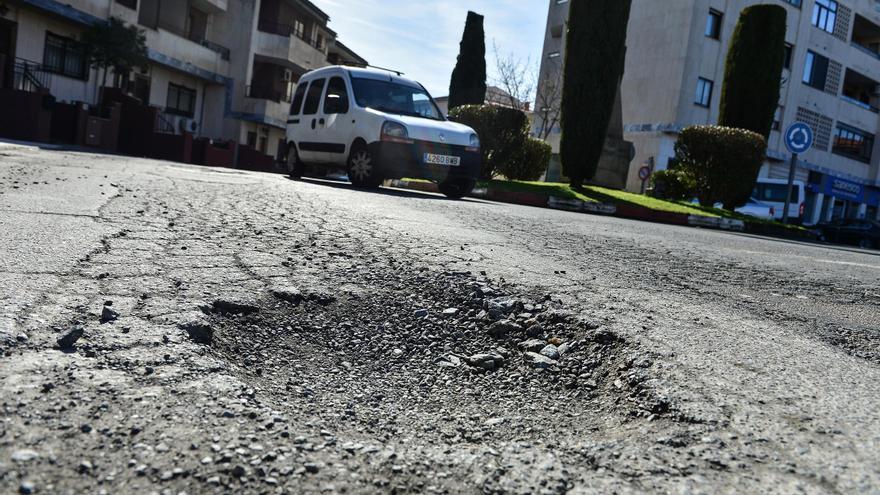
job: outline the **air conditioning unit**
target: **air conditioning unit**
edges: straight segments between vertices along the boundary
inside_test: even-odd
[[[195,133],[198,129],[198,122],[187,118],[180,118],[178,121],[178,128],[181,133],[187,132],[190,133]]]
[[[293,78],[293,74],[291,70],[287,69],[286,68],[283,72],[282,78],[283,82],[291,82]]]

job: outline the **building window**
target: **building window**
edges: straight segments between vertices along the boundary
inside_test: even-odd
[[[709,107],[711,103],[714,82],[704,78],[699,78],[698,81],[695,102],[698,106]]]
[[[116,0],[116,3],[129,8],[133,10],[137,10],[137,0]]]
[[[821,90],[825,89],[828,72],[829,60],[828,58],[817,54],[809,50],[806,55],[803,82],[809,86]]]
[[[779,105],[776,109],[774,116],[774,120],[772,125],[772,129],[777,131],[781,130],[782,124],[782,120],[784,112],[784,107]]]
[[[839,124],[835,130],[834,138],[833,153],[867,163],[871,161],[874,138],[870,133],[843,124]]]
[[[257,137],[257,133],[252,131],[248,131],[247,133],[246,140],[246,144],[248,147],[256,149]]]
[[[88,71],[87,62],[84,45],[72,39],[60,36],[47,32],[46,36],[44,52],[43,65],[47,71],[69,77],[86,80],[88,79]]]
[[[720,38],[723,14],[714,10],[710,10],[707,19],[707,23],[705,32],[705,36],[712,39],[719,40]]]
[[[191,118],[194,117],[196,101],[196,90],[172,83],[169,83],[168,89],[166,109],[167,113],[179,115]]]
[[[813,11],[812,22],[813,25],[829,33],[833,33],[836,21],[838,4],[835,0],[816,0]]]
[[[792,66],[792,62],[794,50],[794,45],[786,43],[784,49],[784,68],[790,70]]]

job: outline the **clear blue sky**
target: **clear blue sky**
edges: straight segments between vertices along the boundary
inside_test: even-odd
[[[337,32],[341,41],[365,58],[373,65],[396,69],[421,82],[436,97],[447,95],[450,76],[456,60],[467,11],[472,10],[485,16],[488,73],[490,85],[494,74],[494,56],[492,45],[494,39],[501,51],[512,52],[522,59],[530,57],[534,66],[540,61],[547,12],[549,3],[545,0],[428,0],[420,2],[409,0],[312,0],[316,5],[331,16],[330,28]]]

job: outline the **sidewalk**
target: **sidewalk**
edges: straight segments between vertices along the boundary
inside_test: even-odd
[[[771,224],[705,215],[691,214],[657,210],[637,205],[587,201],[531,192],[507,191],[484,187],[479,187],[472,192],[471,197],[505,203],[591,214],[605,215],[641,221],[757,234],[792,239],[811,240],[815,237],[807,230],[800,231]],[[390,181],[389,187],[435,193],[439,193],[437,185],[431,182],[402,179]]]

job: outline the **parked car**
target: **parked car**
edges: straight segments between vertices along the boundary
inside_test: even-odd
[[[359,187],[378,187],[383,180],[406,177],[436,181],[442,193],[451,198],[462,198],[474,188],[481,166],[480,141],[475,131],[468,126],[447,120],[425,88],[417,82],[385,70],[332,66],[309,72],[302,77],[295,91],[287,126],[287,164],[290,175],[296,179],[304,174],[307,166],[329,169],[344,169],[352,183]]]
[[[880,222],[867,220],[845,219],[841,219],[830,223],[817,224],[816,229],[820,234],[820,240],[830,242],[855,245],[867,249],[880,247]]]
[[[750,198],[748,202],[735,210],[737,213],[771,221],[775,216],[775,208],[756,200],[755,198]],[[718,209],[723,209],[723,203],[718,203],[713,206]],[[695,197],[691,202],[696,205],[699,205],[699,200]]]
[[[774,207],[759,201],[754,198],[750,198],[750,200],[744,205],[734,210],[738,213],[765,220],[773,220],[776,216],[775,208]]]
[[[785,201],[787,192],[788,184],[787,180],[769,179],[759,179],[756,184],[752,196],[754,199],[774,208],[774,218],[777,220],[783,220]],[[806,188],[804,183],[800,181],[795,181],[792,192],[789,213],[789,221],[792,223],[802,223],[805,215],[806,199]]]

